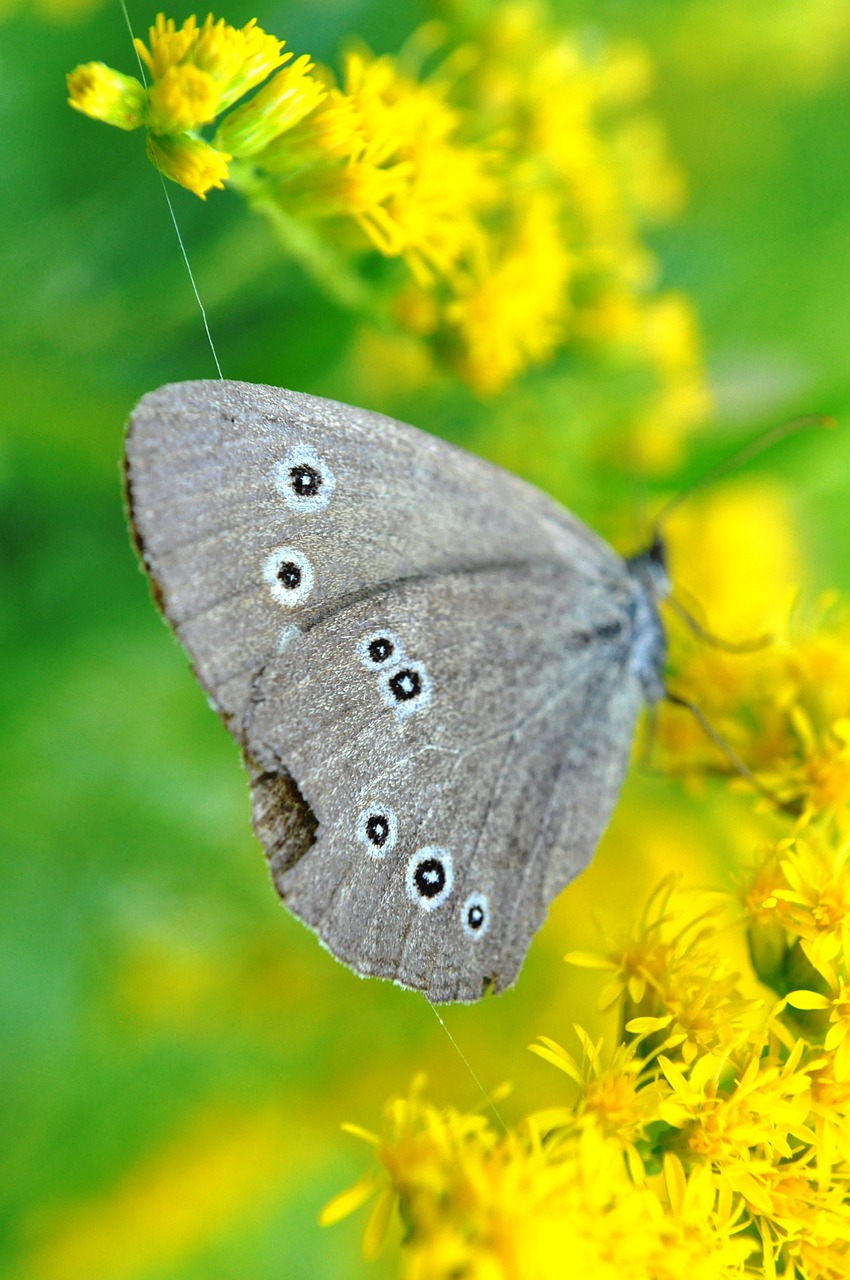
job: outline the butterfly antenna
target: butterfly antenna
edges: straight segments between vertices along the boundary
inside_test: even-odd
[[[665,690],[665,700],[672,704],[688,711],[694,718],[708,738],[725,756],[736,773],[744,779],[759,794],[781,810],[792,813],[797,812],[793,804],[783,800],[771,789],[763,784],[752,772],[732,747],[723,738],[696,704],[678,694]]]
[[[653,540],[661,539],[661,527],[675,510],[696,493],[725,476],[737,470],[785,439],[811,429],[830,429],[835,427],[836,421],[832,416],[810,414],[791,419],[772,428],[712,469],[666,503],[653,522]]]
[[[739,655],[756,652],[770,645],[774,638],[772,634],[766,633],[747,640],[736,642],[729,641],[708,630],[679,600],[669,595],[664,602],[687,626],[696,637],[703,642],[726,653]]]

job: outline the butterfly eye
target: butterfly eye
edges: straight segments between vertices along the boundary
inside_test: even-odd
[[[403,656],[403,648],[395,635],[391,631],[384,630],[371,633],[362,639],[358,645],[358,653],[364,666],[372,670],[379,670],[400,660]]]
[[[396,814],[385,805],[375,805],[368,807],[361,812],[357,820],[356,829],[357,838],[365,847],[367,852],[374,857],[380,857],[390,852],[396,843],[398,832],[398,820]]]
[[[404,662],[384,672],[380,679],[380,684],[385,703],[392,708],[400,715],[404,716],[424,708],[431,699],[431,684],[425,668],[420,663]]]
[[[479,938],[486,932],[489,926],[489,913],[487,897],[483,894],[477,893],[470,896],[463,905],[461,913],[462,926],[465,933],[474,938]]]
[[[275,484],[286,505],[291,509],[301,512],[316,511],[327,507],[335,488],[335,478],[330,468],[310,446],[300,445],[290,449],[274,467]]]
[[[286,607],[294,607],[301,603],[309,594],[314,584],[314,577],[312,567],[307,557],[300,551],[292,547],[285,546],[277,549],[266,560],[263,575],[273,597],[280,604]]]
[[[433,846],[426,846],[415,853],[409,860],[406,870],[405,883],[408,896],[419,906],[426,910],[433,910],[444,902],[451,892],[453,885],[453,868],[451,854],[444,848]]]

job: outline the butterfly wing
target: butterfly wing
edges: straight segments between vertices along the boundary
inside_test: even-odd
[[[222,381],[168,385],[144,397],[132,415],[125,448],[128,501],[136,539],[161,607],[191,657],[201,684],[237,739],[242,740],[242,721],[253,681],[262,665],[307,623],[390,582],[488,565],[556,562],[576,564],[587,579],[617,580],[623,565],[595,535],[560,506],[517,478],[437,439],[377,414],[274,388]]]
[[[243,748],[252,782],[255,824],[281,895],[337,956],[360,972],[391,977],[438,1000],[478,999],[485,987],[510,985],[551,898],[588,860],[619,790],[641,692],[629,662],[635,583],[618,557],[568,512],[525,483],[453,447],[380,415],[272,388],[213,382],[177,384],[145,396],[131,418],[126,453],[128,497],[136,538],[163,611],[187,650],[211,701]]]
[[[618,590],[591,588],[567,568],[543,567],[463,571],[400,584],[343,608],[304,632],[258,679],[246,721],[247,749],[254,763],[254,817],[280,895],[335,955],[358,972],[385,977],[422,991],[433,1001],[474,1000],[512,984],[551,899],[589,861],[619,791],[642,693],[630,666],[633,586],[624,578]],[[289,805],[276,800],[281,773],[293,775],[318,824],[313,843],[296,852],[288,835]],[[385,663],[369,660],[369,642],[391,637],[395,655]]]

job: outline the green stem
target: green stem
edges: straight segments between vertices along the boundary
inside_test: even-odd
[[[287,212],[276,198],[266,181],[238,169],[234,165],[229,176],[229,185],[245,198],[251,208],[265,217],[286,254],[299,263],[330,297],[347,310],[355,311],[379,325],[386,325],[386,308],[378,292],[367,284],[359,273],[352,267],[348,256],[336,249],[320,231],[315,223]]]

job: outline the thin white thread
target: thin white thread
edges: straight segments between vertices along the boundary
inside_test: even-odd
[[[452,1045],[484,1098],[487,1105],[492,1112],[499,1125],[506,1135],[508,1135],[508,1128],[491,1098],[452,1034],[436,1007],[424,994],[423,997],[429,1005]]]
[[[205,309],[199,293],[163,174],[157,166],[163,193],[190,282],[201,316],[219,378],[223,380],[223,375],[211,333]],[[502,1130],[508,1135],[508,1129],[496,1106],[434,1004],[424,995],[425,999],[474,1082]],[[135,35],[125,0],[118,0],[120,5],[136,56],[142,81],[147,87],[147,78],[144,66],[135,44]]]
[[[167,187],[165,178],[158,166],[156,166],[160,179],[165,200],[172,222],[179,247],[199,310],[219,378],[223,380],[223,374],[214,344],[205,309],[198,290]],[[135,35],[125,0],[119,0],[120,5],[136,56],[143,84],[147,87],[147,78],[144,66],[135,44]]]

